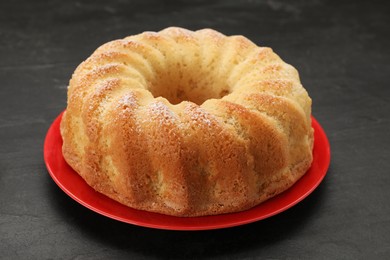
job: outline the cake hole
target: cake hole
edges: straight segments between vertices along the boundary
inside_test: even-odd
[[[218,77],[207,71],[199,71],[199,68],[195,68],[194,65],[190,66],[189,64],[175,64],[175,68],[165,73],[159,74],[153,81],[149,83],[148,89],[154,97],[164,97],[172,104],[178,104],[184,101],[189,101],[194,103],[200,105],[209,99],[219,99],[229,94],[230,94],[230,88],[226,84],[224,77]]]
[[[203,86],[199,86],[183,85],[175,86],[175,84],[167,84],[165,85],[161,85],[157,87],[150,87],[149,90],[155,98],[158,97],[163,97],[167,99],[171,104],[178,104],[184,101],[189,101],[194,103],[200,105],[209,99],[219,99],[229,94],[231,92],[226,89],[220,91],[216,91],[213,87],[209,85]]]

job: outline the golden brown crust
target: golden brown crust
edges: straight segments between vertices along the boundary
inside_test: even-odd
[[[64,158],[94,189],[130,207],[177,216],[198,216],[219,214],[246,210],[282,192],[293,185],[309,168],[312,160],[313,132],[311,125],[311,99],[300,83],[297,71],[291,66],[285,63],[269,48],[257,46],[243,36],[227,36],[210,29],[194,31],[171,27],[157,33],[148,32],[107,43],[100,47],[85,61],[74,72],[68,88],[68,106],[61,123]]]

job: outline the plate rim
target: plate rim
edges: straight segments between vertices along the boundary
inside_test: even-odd
[[[321,162],[321,172],[319,176],[311,186],[297,198],[286,204],[266,214],[261,214],[256,217],[242,217],[254,212],[265,205],[272,204],[272,201],[284,196],[301,182],[307,174],[302,177],[291,187],[285,191],[250,209],[239,212],[208,216],[194,217],[179,217],[166,215],[134,209],[120,204],[121,206],[135,213],[145,214],[153,218],[153,216],[173,221],[176,220],[180,223],[175,225],[169,224],[156,223],[152,221],[141,221],[120,216],[111,212],[108,212],[87,202],[83,199],[73,193],[58,177],[53,168],[52,156],[56,156],[52,153],[59,152],[64,160],[62,154],[62,144],[54,143],[58,146],[53,146],[53,139],[61,137],[59,127],[65,109],[54,119],[47,132],[44,142],[44,160],[50,176],[59,188],[75,201],[87,208],[99,214],[118,221],[139,226],[158,229],[187,231],[194,230],[207,230],[227,228],[251,223],[265,219],[281,213],[294,206],[300,202],[308,196],[318,187],[325,177],[329,168],[331,158],[329,141],[323,128],[315,118],[311,116],[315,137],[313,151],[313,164],[314,162],[314,156],[318,156],[315,151],[320,152],[323,157],[319,159]],[[76,178],[80,178],[85,184],[87,189],[90,189],[96,193],[97,198],[102,198],[110,200],[114,203],[119,204],[119,203],[104,195],[95,191],[68,165],[69,168],[77,175]],[[222,218],[226,220],[221,223],[214,223],[213,219],[217,221]],[[318,142],[322,143],[321,147],[318,147]],[[204,220],[208,220],[208,224],[204,224]],[[312,170],[313,165],[309,168],[308,172]],[[230,221],[229,218],[236,219]]]

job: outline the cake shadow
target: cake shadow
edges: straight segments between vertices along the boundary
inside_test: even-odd
[[[82,206],[69,197],[55,185],[51,185],[48,191],[52,197],[51,201],[60,218],[69,225],[75,226],[85,238],[105,246],[107,253],[119,251],[122,256],[132,256],[136,255],[144,257],[178,259],[188,258],[217,257],[239,255],[249,251],[255,251],[268,248],[277,243],[291,239],[305,230],[305,226],[314,222],[314,216],[326,199],[327,177],[318,188],[304,200],[286,211],[272,217],[257,222],[236,227],[215,230],[195,231],[175,231],[146,228],[120,222],[100,215]],[[331,173],[330,167],[327,174]]]

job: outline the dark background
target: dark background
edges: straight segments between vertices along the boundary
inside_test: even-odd
[[[390,259],[390,133],[390,84],[390,8],[386,1],[282,1],[278,0],[258,1],[150,1],[26,1],[0,1],[0,258],[23,259],[72,258],[76,259],[161,258],[195,258],[348,259]],[[83,207],[63,193],[50,178],[43,160],[43,143],[46,132],[53,120],[66,106],[66,87],[73,70],[100,45],[108,41],[149,30],[156,31],[172,25],[193,29],[209,27],[227,34],[243,34],[259,45],[272,47],[285,61],[292,64],[299,70],[302,81],[313,100],[313,114],[326,130],[331,145],[332,159],[327,176],[316,191],[298,205],[277,216],[248,225],[220,230],[190,232],[155,230],[118,222],[99,215]]]

